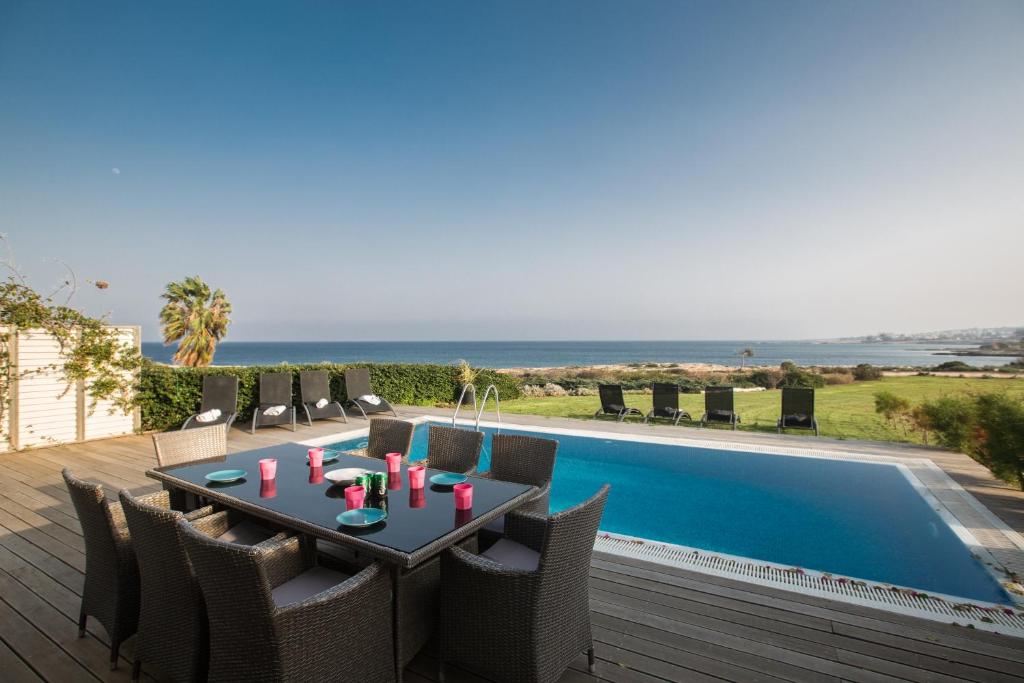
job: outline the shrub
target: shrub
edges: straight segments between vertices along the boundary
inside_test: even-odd
[[[940,444],[951,449],[965,452],[970,450],[970,443],[975,426],[975,402],[972,397],[961,395],[947,395],[933,401],[927,401],[921,405],[921,409],[927,420],[929,428],[936,434]]]
[[[749,373],[745,378],[748,382],[755,386],[767,389],[773,389],[777,388],[784,375],[781,371],[768,368],[760,368]]]
[[[825,386],[825,380],[822,376],[812,372],[796,368],[785,372],[777,385],[778,388],[789,387],[798,387],[819,388]]]
[[[370,367],[374,391],[394,403],[414,405],[431,405],[454,402],[461,386],[458,381],[458,368],[453,366],[417,364],[357,364],[349,365],[328,363],[301,365],[191,368],[167,366],[147,361],[142,368],[136,400],[141,409],[143,430],[162,430],[180,426],[198,408],[201,396],[203,376],[207,374],[224,374],[237,376],[239,380],[239,420],[251,419],[258,392],[258,377],[260,373],[288,371],[293,373],[295,402],[299,401],[298,370],[323,369],[329,372],[332,399],[345,401],[344,369],[354,367]],[[503,400],[521,397],[520,380],[514,376],[487,369],[476,370],[475,385],[480,395],[488,384],[495,384]]]
[[[831,373],[823,374],[822,377],[826,385],[832,386],[833,385],[846,385],[854,382],[854,376],[848,372],[839,372],[837,373]]]
[[[1024,401],[1012,398],[1004,393],[979,394],[975,399],[976,405],[975,413],[978,429],[976,436],[979,442],[977,450],[981,460],[996,476],[1015,483],[1024,491]]]
[[[889,391],[878,391],[874,395],[875,412],[884,416],[887,422],[894,426],[897,420],[903,417],[909,411],[910,405],[908,400]]]
[[[863,363],[858,365],[852,370],[852,374],[855,380],[860,381],[869,381],[881,379],[883,375],[881,369],[866,363]]]
[[[957,372],[970,371],[976,369],[962,361],[957,360],[955,361],[947,361],[934,366],[933,371],[947,371],[945,372],[953,371]]]

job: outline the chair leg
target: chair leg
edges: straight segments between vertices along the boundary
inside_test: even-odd
[[[438,664],[438,683],[444,683],[445,679],[445,666],[444,661],[439,659]]]
[[[131,675],[131,679],[133,683],[139,681],[141,673],[141,669],[142,663],[140,659],[136,658],[134,661]]]
[[[593,647],[590,647],[587,652],[588,660],[588,669],[590,673],[595,673],[595,652]]]
[[[81,638],[85,637],[86,633],[87,615],[83,608],[80,613],[78,624],[78,637]]]
[[[112,638],[111,641],[110,666],[110,670],[113,671],[117,669],[118,660],[119,656],[120,640],[116,638]]]

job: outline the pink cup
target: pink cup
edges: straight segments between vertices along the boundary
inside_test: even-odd
[[[460,483],[453,487],[455,506],[457,510],[468,510],[472,509],[472,499],[473,485],[469,483]]]
[[[387,471],[390,473],[396,473],[400,472],[402,457],[402,453],[388,453],[385,457],[387,465]]]
[[[259,460],[259,466],[261,478],[262,480],[274,479],[276,476],[277,460],[273,458],[268,458]]]
[[[425,484],[425,466],[411,466],[407,468],[409,480],[409,486],[413,489],[423,489]]]
[[[365,490],[363,486],[359,485],[345,487],[344,492],[347,509],[353,509],[362,508],[365,498]]]
[[[318,447],[316,448],[309,448],[308,453],[309,465],[314,468],[322,466],[324,449]]]

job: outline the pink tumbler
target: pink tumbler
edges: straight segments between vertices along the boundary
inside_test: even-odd
[[[387,469],[388,473],[399,473],[402,459],[402,453],[387,453],[385,457],[387,465]]]
[[[276,475],[277,460],[273,458],[259,459],[259,466],[261,478],[262,480],[274,479]]]
[[[314,468],[322,466],[324,449],[317,447],[308,449],[308,457],[309,465]]]
[[[473,485],[469,483],[460,483],[453,487],[455,506],[457,510],[468,510],[472,509],[472,501]]]
[[[363,486],[359,485],[345,487],[344,492],[347,509],[357,509],[363,507],[363,503],[365,499],[365,490]]]
[[[418,466],[411,466],[407,468],[410,489],[423,489],[425,482],[425,467],[417,465]]]

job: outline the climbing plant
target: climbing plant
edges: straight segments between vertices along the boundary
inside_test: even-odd
[[[87,384],[91,411],[102,400],[108,400],[126,413],[134,407],[134,390],[142,360],[136,346],[124,342],[116,329],[109,327],[105,319],[90,316],[72,306],[71,301],[74,291],[73,279],[67,280],[51,294],[41,294],[31,287],[11,262],[2,263],[9,273],[0,285],[0,436],[5,436],[4,418],[10,404],[12,381],[36,374],[52,371],[58,371],[66,386],[56,398],[64,397],[79,381]],[[11,352],[13,338],[19,330],[43,330],[59,343],[62,362],[27,371],[20,370]],[[93,283],[100,289],[106,288],[107,282]],[[63,303],[54,300],[58,294],[63,294]]]

